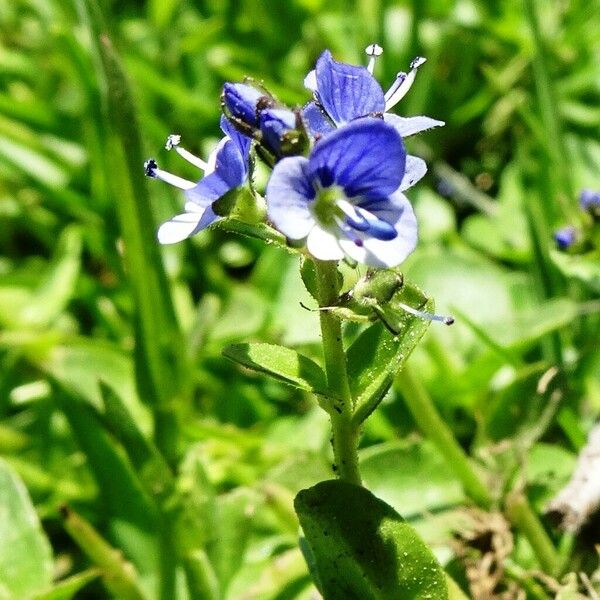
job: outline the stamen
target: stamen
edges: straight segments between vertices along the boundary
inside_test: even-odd
[[[195,166],[204,171],[206,170],[208,166],[206,162],[191,153],[185,149],[179,146],[181,140],[181,136],[177,134],[170,134],[166,140],[165,149],[169,151],[174,148],[179,155],[186,160]]]
[[[340,198],[336,203],[337,207],[343,212],[347,220],[352,227],[360,231],[366,231],[369,227],[369,222],[359,211],[359,209],[346,200]]]
[[[338,216],[334,216],[334,220],[344,235],[358,247],[362,247],[364,243],[363,240],[353,228],[346,223]]]
[[[369,57],[369,61],[367,66],[367,70],[373,75],[376,60],[383,52],[383,48],[377,44],[373,43],[365,48],[365,52]]]
[[[414,315],[425,320],[442,322],[446,325],[451,325],[455,322],[454,318],[450,316],[446,316],[438,315],[415,309],[403,303],[398,302],[397,305],[410,314]]]
[[[411,87],[415,79],[418,68],[426,62],[426,58],[417,56],[410,63],[410,70],[408,74],[402,72],[398,73],[395,81],[385,95],[385,110],[388,111],[400,101],[404,97]]]
[[[144,169],[145,175],[151,178],[156,178],[182,190],[187,190],[196,186],[196,183],[187,180],[163,170],[159,168],[155,160],[153,159],[149,159],[144,164]]]

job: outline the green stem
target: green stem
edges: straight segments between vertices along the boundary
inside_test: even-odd
[[[547,53],[541,30],[534,0],[523,0],[525,15],[531,31],[535,47],[535,52],[532,62],[533,71],[541,117],[546,134],[547,145],[546,150],[553,167],[549,174],[556,184],[555,189],[560,190],[569,198],[574,198],[574,187],[569,169],[568,163],[564,158],[569,156],[563,136],[560,115],[556,98],[556,91],[547,66]]]
[[[506,511],[507,515],[511,521],[527,538],[543,570],[550,575],[556,575],[561,565],[561,559],[549,537],[538,518],[525,497],[522,493],[514,493],[507,498],[506,503]]]
[[[398,377],[399,384],[405,401],[413,417],[422,431],[438,448],[447,461],[450,467],[461,481],[466,492],[473,501],[483,508],[488,509],[492,506],[492,498],[487,486],[475,469],[464,451],[455,438],[451,430],[439,414],[431,398],[422,383],[415,376],[409,366],[405,365]]]
[[[346,357],[343,345],[340,319],[330,311],[320,311],[320,320],[324,358],[328,385],[331,396],[331,404],[328,411],[331,419],[333,436],[332,444],[337,475],[342,480],[361,485],[361,478],[359,473],[357,448],[358,442],[358,428],[352,423],[353,403],[348,380]],[[337,300],[339,293],[337,265],[335,261],[315,261],[317,280],[317,294],[320,307],[332,306]]]

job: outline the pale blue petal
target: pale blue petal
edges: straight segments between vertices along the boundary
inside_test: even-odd
[[[444,122],[426,116],[404,117],[389,113],[384,113],[384,120],[395,128],[402,138],[407,137],[432,129],[436,127],[445,126]]]
[[[315,223],[314,219],[309,209],[310,202],[315,199],[315,192],[307,175],[308,169],[308,159],[301,157],[288,157],[278,162],[275,166],[266,188],[267,212],[269,218],[278,230],[291,239],[302,239],[306,237]]]
[[[415,156],[407,155],[406,162],[405,173],[400,186],[400,191],[403,191],[413,186],[424,177],[427,171],[427,166],[424,160]]]

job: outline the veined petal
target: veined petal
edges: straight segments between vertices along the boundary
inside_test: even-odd
[[[404,175],[406,155],[401,138],[393,128],[379,119],[365,118],[356,121],[335,131],[316,144],[309,158],[309,176],[311,181],[317,180],[324,188],[336,184],[344,188],[347,197],[385,198],[398,189]]]
[[[407,154],[406,161],[405,173],[400,186],[400,191],[403,191],[413,186],[424,177],[427,171],[427,166],[424,160],[418,157]]]
[[[249,154],[252,140],[238,131],[223,114],[220,121],[221,129],[226,136],[229,137],[237,148],[242,158],[247,161]]]
[[[313,136],[318,135],[324,135],[334,130],[335,126],[316,102],[309,102],[303,109],[303,117],[310,132]]]
[[[230,188],[236,187],[242,184],[247,179],[248,173],[248,158],[241,154],[238,144],[229,138],[222,146],[217,154],[214,174],[219,176]]]
[[[217,200],[230,190],[234,186],[230,186],[217,172],[213,172],[198,182],[195,187],[185,192],[186,200],[194,203],[203,208],[210,206],[213,202]]]
[[[179,242],[197,233],[212,223],[219,218],[209,207],[205,210],[191,213],[187,212],[176,216],[161,225],[157,233],[158,241],[162,244],[171,244]]]
[[[316,69],[317,93],[319,101],[328,114],[337,125],[343,124],[372,113],[383,113],[385,109],[385,103],[384,94],[379,84],[365,67],[346,64],[335,61],[328,50],[324,50],[317,62]],[[309,84],[313,83],[309,79]]]
[[[307,175],[308,167],[308,159],[297,156],[285,158],[276,164],[266,188],[267,211],[269,218],[277,228],[290,239],[302,239],[306,237],[315,223],[308,204],[315,199],[315,192]]]
[[[417,221],[409,201],[399,190],[390,196],[389,200],[399,211],[398,220],[393,223],[398,235],[392,240],[382,240],[363,236],[362,246],[356,245],[352,240],[341,238],[338,243],[346,255],[357,262],[374,267],[393,267],[403,262],[415,249],[417,241]],[[382,219],[382,212],[374,214]]]
[[[402,138],[411,136],[436,127],[445,126],[444,122],[425,116],[407,117],[403,117],[390,113],[385,113],[384,118],[385,122],[393,126]]]
[[[338,238],[332,233],[322,228],[317,224],[311,229],[306,241],[307,251],[314,257],[320,260],[339,260],[344,257],[344,253],[341,248]]]

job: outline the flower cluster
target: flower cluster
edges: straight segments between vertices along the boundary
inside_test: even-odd
[[[384,50],[372,43],[366,50],[369,60],[367,67],[336,62],[329,51],[325,50],[303,82],[314,98],[302,108],[291,109],[283,105],[266,89],[254,83],[226,83],[223,87],[221,129],[225,135],[205,162],[181,147],[179,136],[169,135],[165,149],[173,149],[204,172],[204,177],[195,183],[162,170],[153,159],[145,163],[145,173],[184,190],[186,210],[162,225],[157,233],[160,243],[174,243],[193,235],[222,217],[214,203],[230,192],[246,188],[256,195],[250,173],[254,153],[272,170],[266,189],[267,216],[271,224],[297,245],[304,244],[311,255],[320,260],[346,259],[376,267],[392,267],[401,263],[414,249],[417,241],[417,225],[413,209],[404,192],[424,176],[427,169],[423,159],[406,154],[403,138],[444,124],[425,116],[401,117],[389,112],[408,92],[424,59],[419,57],[413,60],[408,73],[401,72],[385,94],[373,75],[375,60]]]
[[[590,229],[596,227],[600,218],[600,192],[589,189],[583,189],[580,194],[579,199],[580,209],[592,217],[583,220],[584,228],[579,228],[569,224],[558,229],[554,232],[553,237],[557,248],[562,251],[568,251],[575,252],[580,251],[589,245],[587,238],[595,238],[595,235],[590,235]]]

